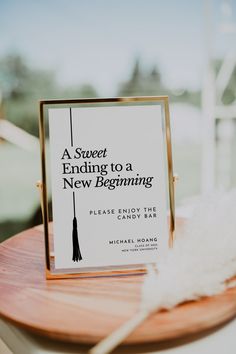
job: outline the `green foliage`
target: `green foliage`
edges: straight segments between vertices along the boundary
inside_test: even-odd
[[[136,59],[130,78],[130,79],[123,83],[120,88],[118,92],[118,96],[122,96],[155,95],[164,95],[166,90],[163,85],[161,80],[161,76],[159,72],[155,66],[147,73],[142,71],[139,59]]]
[[[186,90],[179,90],[177,93],[169,89],[163,84],[162,79],[160,72],[156,66],[145,72],[141,67],[139,59],[136,59],[130,78],[120,86],[120,88],[118,91],[118,96],[137,96],[141,95],[145,96],[152,95],[168,95],[171,102],[187,102],[194,105],[200,106],[200,92],[193,92]]]
[[[5,118],[32,134],[38,137],[38,102],[41,99],[66,98],[97,97],[97,93],[91,85],[87,84],[76,87],[60,88],[57,83],[55,73],[51,71],[32,69],[20,55],[8,55],[0,60],[0,93],[2,94],[4,101]]]
[[[93,87],[92,85],[88,84],[83,84],[82,86],[78,87],[69,87],[62,90],[61,89],[60,96],[60,97],[65,99],[68,98],[91,98],[98,97],[98,93],[97,92]]]

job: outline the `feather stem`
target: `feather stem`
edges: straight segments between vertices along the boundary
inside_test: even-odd
[[[88,353],[89,354],[108,354],[114,349],[121,343],[122,343],[125,338],[135,330],[135,328],[139,326],[151,313],[151,311],[144,309],[138,311],[131,319],[130,319],[126,322],[120,327],[103,340],[101,341],[91,349]]]

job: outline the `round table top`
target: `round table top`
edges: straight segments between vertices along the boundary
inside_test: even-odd
[[[89,278],[46,280],[45,273],[44,250],[44,239],[42,225],[21,233],[0,244],[0,316],[10,321],[16,325],[45,336],[78,343],[95,343],[109,334],[134,315],[139,307],[140,292],[144,275]],[[189,302],[181,305],[170,311],[161,311],[151,316],[144,322],[126,339],[124,343],[144,343],[174,339],[202,332],[221,324],[235,316],[236,312],[236,288],[232,288],[223,294],[195,302]]]

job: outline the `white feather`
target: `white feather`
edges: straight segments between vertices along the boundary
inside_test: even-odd
[[[148,272],[143,285],[141,307],[152,311],[162,308],[169,309],[186,300],[195,300],[204,296],[211,296],[220,293],[226,289],[226,285],[225,281],[236,275],[236,190],[224,195],[217,195],[206,200],[201,201],[196,209],[192,218],[187,222],[185,227],[181,234],[177,236],[173,249],[169,251],[168,256],[157,263],[158,274],[153,270]]]
[[[88,354],[105,354],[109,353],[147,317],[153,312],[162,309],[170,309],[183,302],[189,300],[196,300],[202,297],[215,295],[223,291],[228,287],[235,286],[235,281],[227,284],[226,281],[236,275],[236,190],[226,195],[217,195],[207,200],[200,202],[192,217],[186,224],[184,229],[176,238],[173,249],[169,250],[166,258],[162,259],[153,267],[149,266],[147,275],[144,280],[142,288],[142,295],[140,309],[135,316],[92,349]]]

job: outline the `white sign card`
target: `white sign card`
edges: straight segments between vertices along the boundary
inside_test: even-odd
[[[97,105],[93,106],[77,105],[56,105],[48,108],[50,167],[52,194],[54,258],[56,271],[84,272],[106,268],[137,266],[155,262],[166,254],[168,247],[169,232],[167,214],[168,187],[165,166],[166,153],[163,129],[163,114],[161,104],[146,104],[142,103],[131,105]]]

